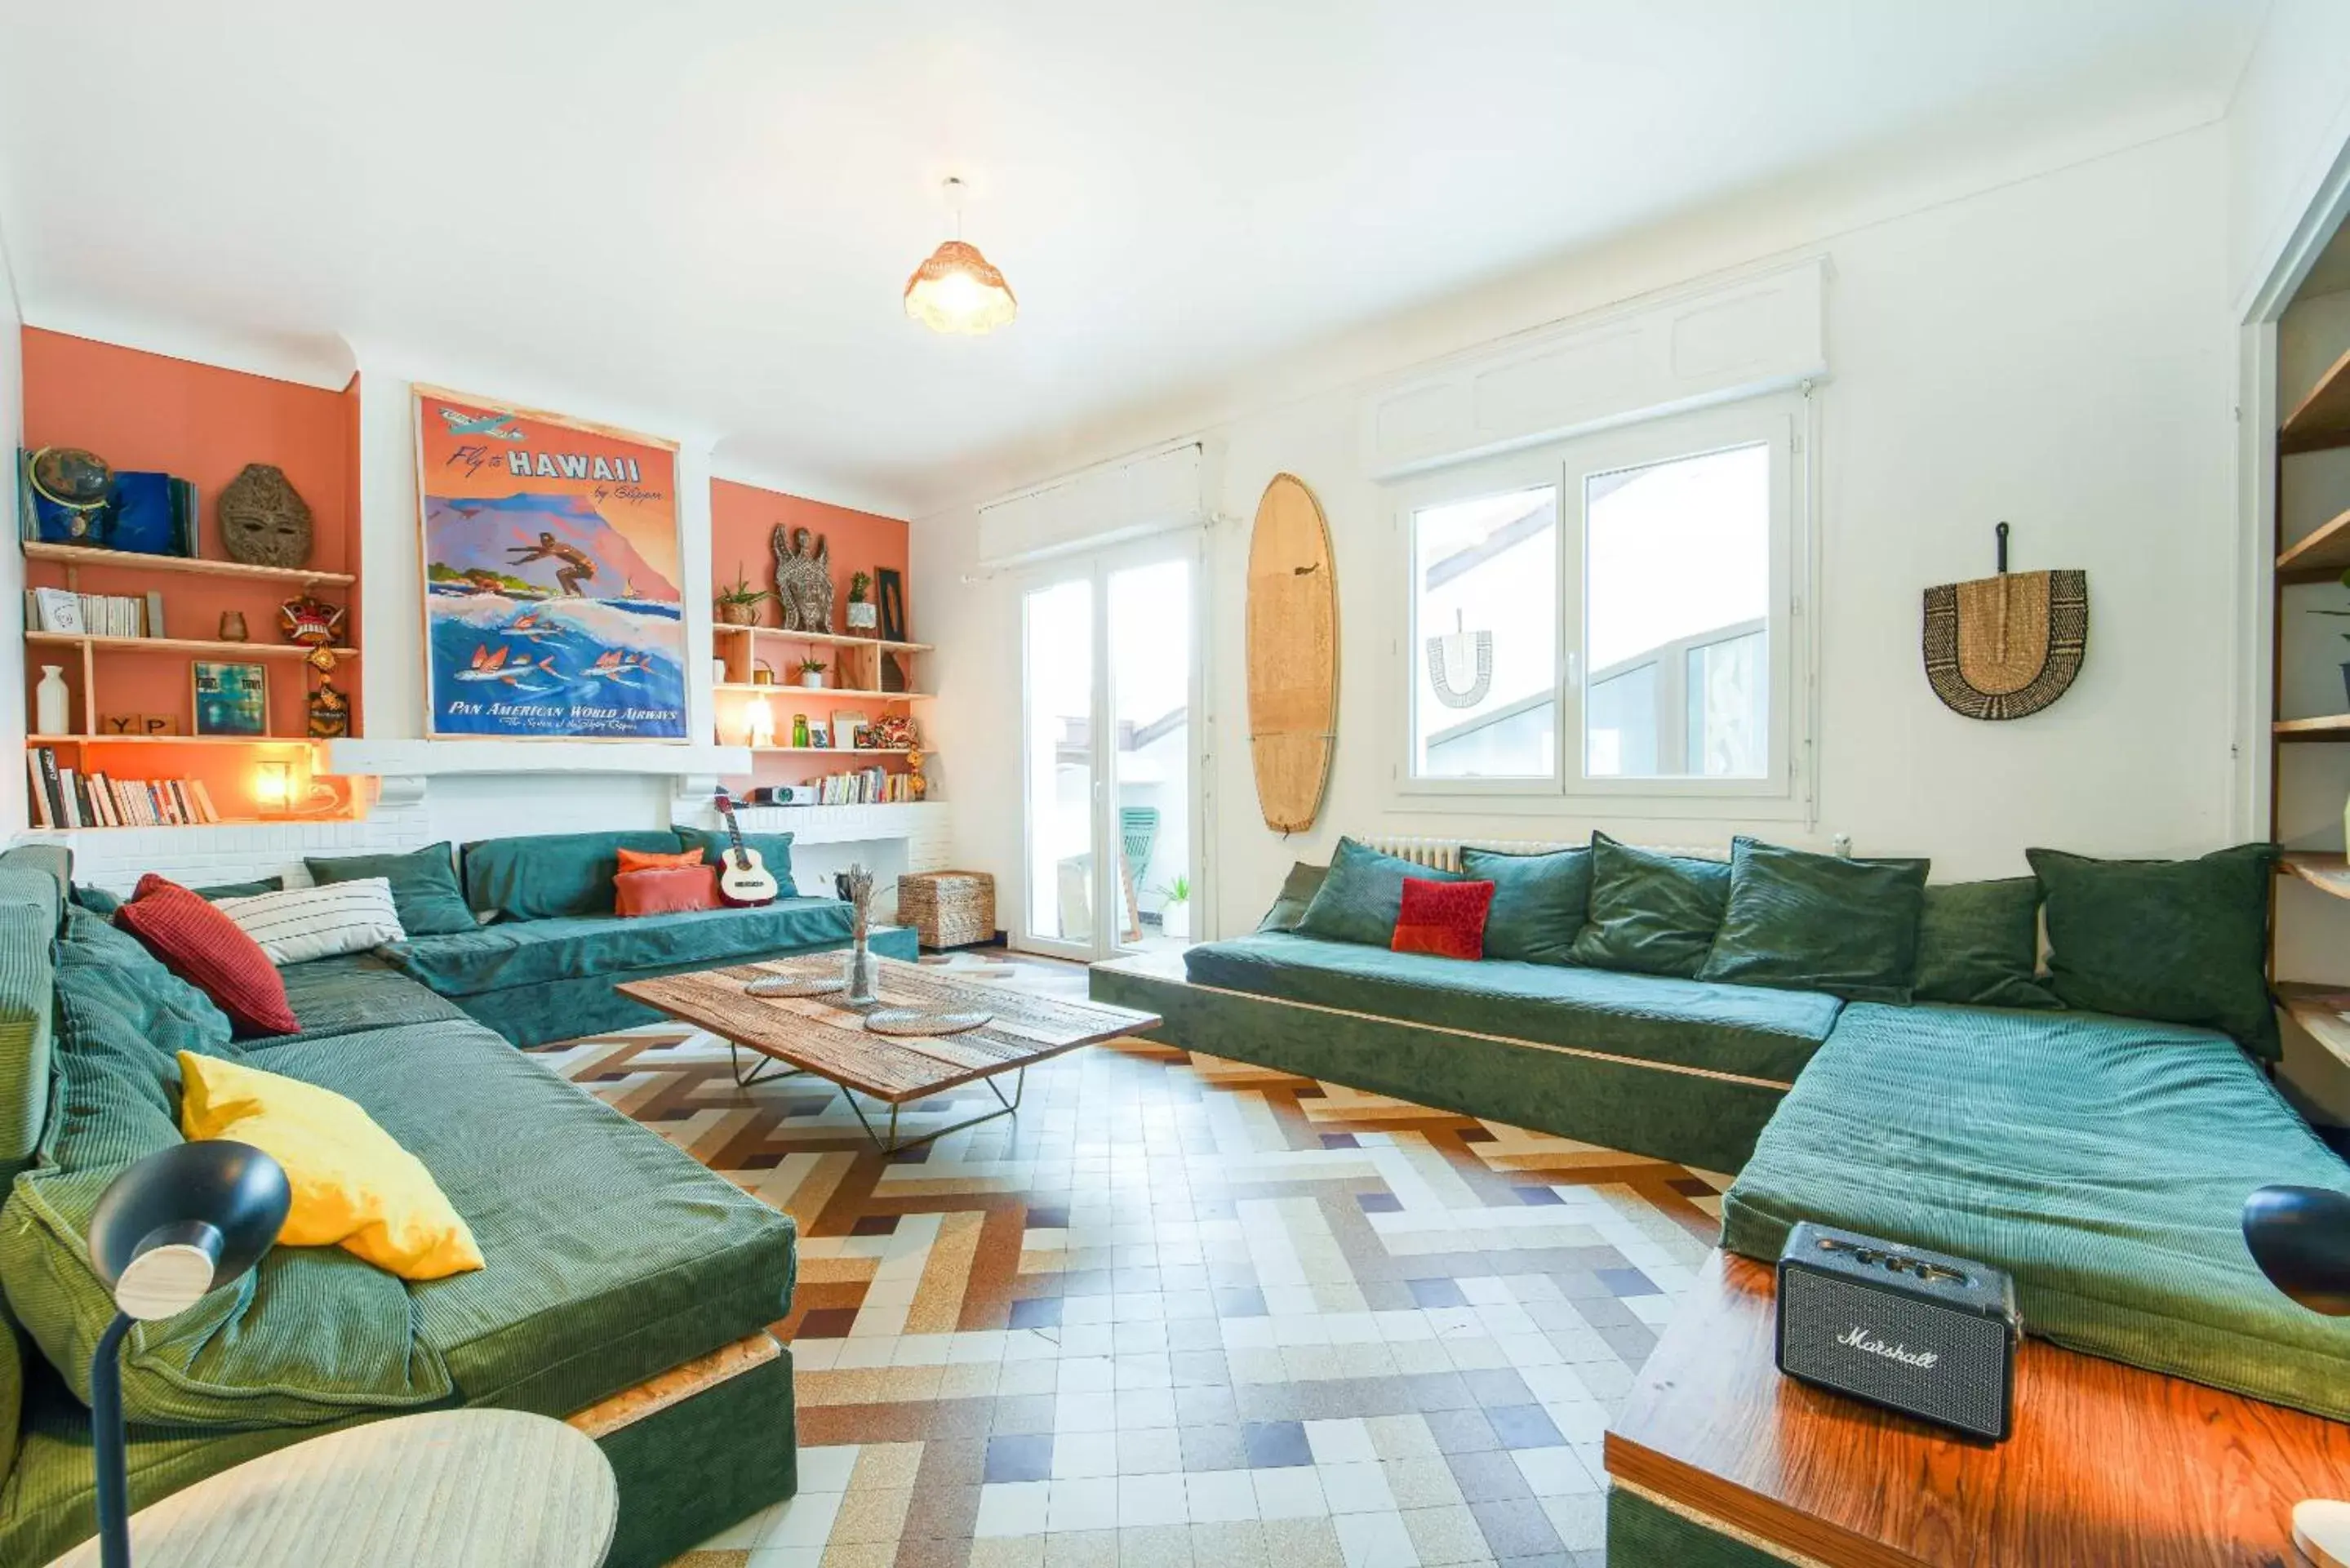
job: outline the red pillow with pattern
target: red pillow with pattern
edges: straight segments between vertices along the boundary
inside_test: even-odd
[[[152,872],[142,877],[131,898],[117,910],[113,921],[145,944],[170,971],[204,992],[228,1018],[236,1035],[246,1038],[295,1033],[301,1027],[288,1002],[282,976],[257,942],[222,911],[201,896]]]
[[[614,879],[617,915],[625,918],[723,908],[719,891],[719,867],[704,864],[697,866],[656,867],[620,872]]]
[[[1482,958],[1484,933],[1495,888],[1493,881],[1439,881],[1408,877],[1404,879],[1401,909],[1391,940],[1391,950],[1469,960]]]

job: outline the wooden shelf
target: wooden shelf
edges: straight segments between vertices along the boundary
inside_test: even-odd
[[[2287,851],[2275,862],[2278,875],[2295,877],[2337,898],[2350,898],[2350,857],[2340,852]]]
[[[2335,580],[2345,570],[2350,570],[2350,510],[2345,510],[2284,550],[2276,558],[2276,573],[2284,581],[2322,582]]]
[[[777,745],[774,746],[752,746],[747,748],[756,755],[796,755],[847,754],[884,756],[892,755],[903,757],[909,754],[909,748],[872,747],[825,747]]]
[[[26,559],[54,563],[75,568],[85,566],[132,570],[148,570],[244,578],[281,584],[352,586],[357,580],[353,574],[307,568],[279,568],[209,558],[176,556],[30,541],[25,541],[22,547]]]
[[[182,746],[315,746],[320,742],[308,737],[270,735],[247,737],[175,735],[32,735],[26,736],[26,744],[55,747],[99,745]]]
[[[804,645],[878,649],[884,651],[912,653],[926,653],[933,650],[934,646],[907,641],[895,641],[851,635],[816,633],[761,626],[749,627],[714,622],[713,632],[755,638],[765,637]]]
[[[169,654],[234,656],[242,659],[306,659],[313,650],[307,647],[292,644],[226,641],[167,638],[123,638],[35,631],[24,633],[28,645],[87,647],[98,652],[126,651]],[[358,648],[338,647],[331,650],[341,659],[359,657]]]
[[[2274,988],[2286,1011],[2330,1054],[2345,1064],[2350,1064],[2350,992],[2320,984],[2300,981],[2282,981]]]
[[[836,698],[897,701],[927,700],[929,694],[910,691],[898,692],[834,688],[806,688],[796,685],[720,682],[713,685],[713,691],[753,693],[763,695],[790,695],[795,698]]]
[[[2336,714],[2300,719],[2276,721],[2272,726],[2272,733],[2279,741],[2350,741],[2350,714]]]
[[[2304,399],[2280,424],[2278,447],[2281,454],[2291,454],[2350,445],[2350,352],[2333,363]]]

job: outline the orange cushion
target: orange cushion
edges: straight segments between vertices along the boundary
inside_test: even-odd
[[[693,866],[668,866],[624,871],[615,877],[616,911],[621,918],[722,908],[718,867],[706,865]]]
[[[1482,958],[1484,931],[1496,885],[1491,881],[1439,881],[1408,877],[1404,878],[1400,913],[1391,939],[1391,950],[1469,960]]]
[[[704,857],[700,848],[680,853],[667,853],[642,851],[623,847],[618,850],[618,872],[623,874],[650,869],[698,867],[704,864]]]

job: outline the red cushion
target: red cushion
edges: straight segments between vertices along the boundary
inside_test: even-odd
[[[248,1037],[294,1033],[301,1027],[288,1002],[281,975],[256,941],[205,898],[154,873],[143,875],[131,898],[116,911],[114,922],[141,940],[172,971],[203,992],[227,1017],[236,1036]]]
[[[1391,950],[1471,960],[1482,958],[1484,932],[1496,885],[1492,881],[1439,881],[1407,877],[1404,880],[1401,910],[1391,940]]]
[[[630,917],[723,908],[719,893],[719,868],[713,866],[657,867],[621,872],[614,877],[618,915]]]

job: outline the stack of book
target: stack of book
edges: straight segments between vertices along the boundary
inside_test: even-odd
[[[855,805],[897,803],[911,800],[907,774],[894,774],[878,765],[845,774],[827,775],[816,781],[820,805]]]
[[[153,589],[141,596],[81,594],[59,588],[37,587],[25,589],[26,623],[30,629],[55,634],[119,638],[161,637],[164,635],[162,594]]]
[[[222,822],[201,779],[127,780],[59,765],[55,748],[38,745],[26,751],[32,818],[36,828],[65,828],[212,825]]]

